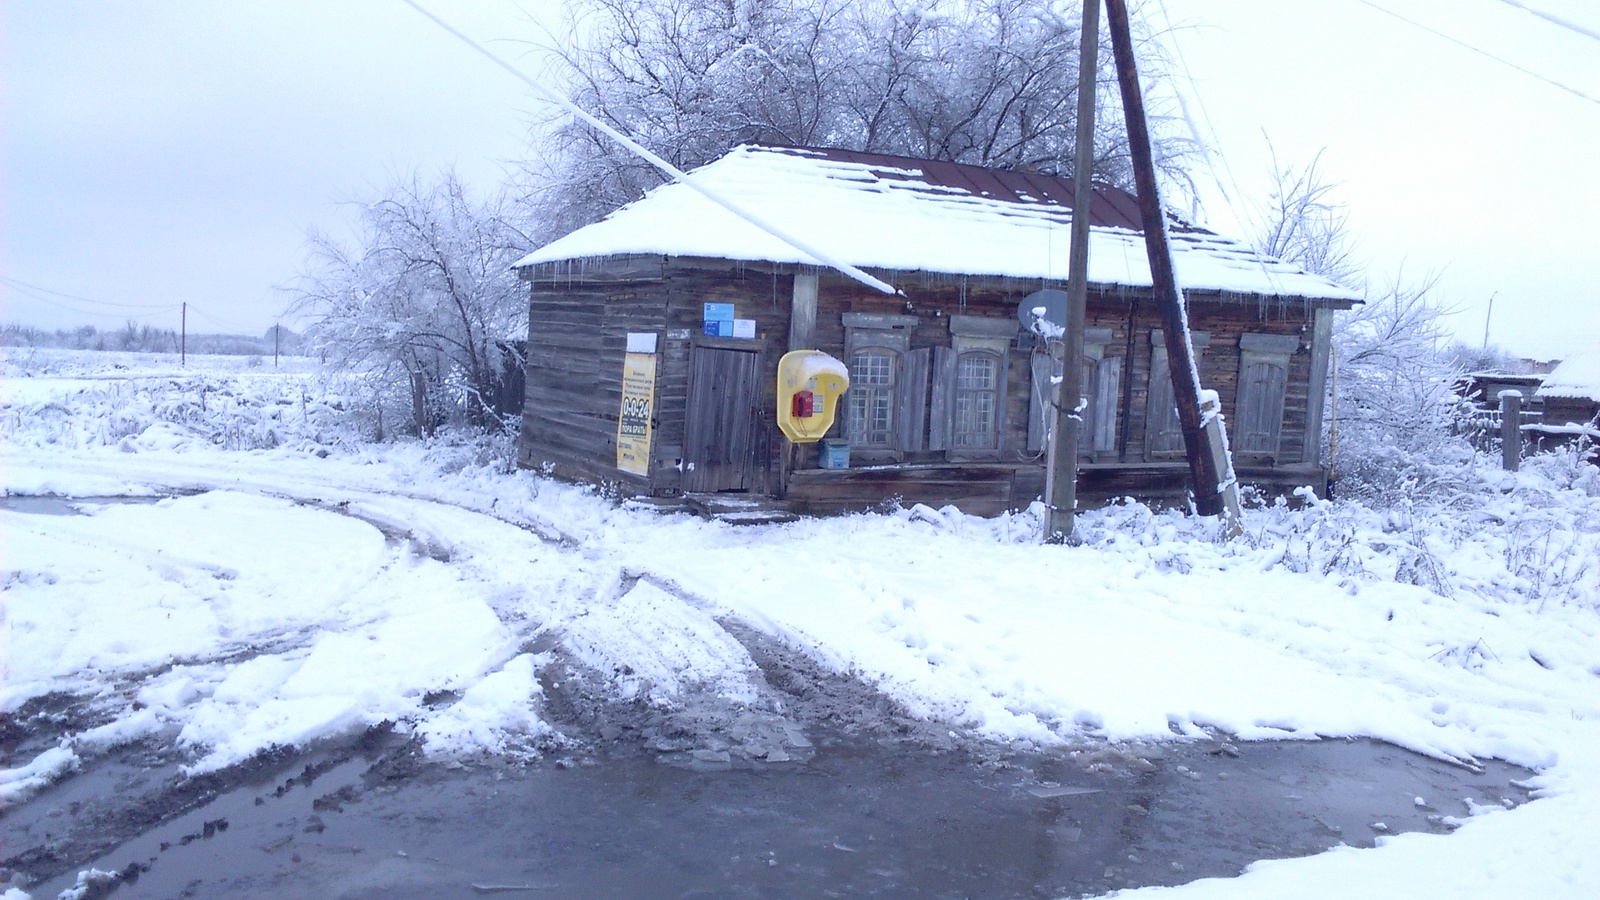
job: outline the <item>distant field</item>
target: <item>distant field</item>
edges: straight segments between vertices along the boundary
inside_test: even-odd
[[[234,375],[247,380],[285,378],[301,379],[320,372],[321,368],[315,357],[281,356],[275,366],[273,358],[227,355],[190,355],[181,361],[178,354],[7,347],[0,347],[0,405],[40,403],[112,382],[218,374]]]
[[[65,377],[101,374],[119,376],[154,376],[203,372],[230,373],[234,372],[275,371],[302,374],[319,370],[319,363],[315,357],[282,355],[275,361],[271,355],[213,355],[189,354],[184,359],[177,353],[153,353],[14,347],[0,347],[0,377],[8,378],[39,376]]]

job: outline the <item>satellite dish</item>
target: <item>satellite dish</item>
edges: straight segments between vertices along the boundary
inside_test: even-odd
[[[1059,327],[1065,327],[1068,295],[1063,290],[1045,289],[1028,295],[1018,305],[1018,319],[1024,329],[1031,331],[1034,320],[1033,310],[1041,307],[1045,308],[1044,319]]]

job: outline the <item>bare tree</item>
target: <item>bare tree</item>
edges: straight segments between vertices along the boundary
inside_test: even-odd
[[[1360,268],[1356,262],[1348,235],[1347,210],[1331,198],[1338,185],[1326,181],[1320,166],[1322,150],[1314,155],[1309,163],[1300,168],[1280,163],[1270,141],[1268,147],[1273,159],[1266,225],[1257,243],[1260,250],[1268,256],[1297,264],[1307,271],[1346,284],[1359,285]]]
[[[587,36],[555,51],[573,83],[573,100],[682,168],[699,167],[743,142],[836,147],[1071,175],[1080,17],[1073,0],[588,0],[587,17],[570,31]],[[551,118],[530,172],[534,201],[554,232],[570,230],[637,198],[663,180],[659,173],[583,123]],[[1131,182],[1120,115],[1100,116],[1094,177],[1123,186]],[[1159,148],[1169,173],[1179,173],[1187,143],[1166,139]],[[1116,94],[1107,51],[1104,80],[1108,101]],[[1152,55],[1147,75],[1159,73],[1159,58]]]
[[[477,426],[493,423],[491,403],[501,371],[499,345],[526,333],[525,296],[510,265],[532,244],[511,222],[500,199],[475,204],[452,172],[428,185],[415,176],[398,184],[361,210],[357,245],[351,248],[321,233],[310,236],[310,257],[299,281],[297,310],[313,318],[317,344],[335,367],[372,376],[381,388],[410,397],[410,411],[418,434],[426,434],[455,412]]]
[[[1363,289],[1365,301],[1336,318],[1333,335],[1335,377],[1330,383],[1332,395],[1329,441],[1341,492],[1381,506],[1401,501],[1459,477],[1459,465],[1472,451],[1458,435],[1466,411],[1453,391],[1462,365],[1450,346],[1444,319],[1449,312],[1436,297],[1437,274],[1409,283],[1402,272],[1378,288],[1369,285],[1351,248],[1346,211],[1333,197],[1336,186],[1326,181],[1320,166],[1320,152],[1303,168],[1279,164],[1275,152],[1266,223],[1255,244],[1263,253],[1298,264],[1307,271]]]

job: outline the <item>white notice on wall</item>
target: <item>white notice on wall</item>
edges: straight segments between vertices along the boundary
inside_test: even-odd
[[[733,330],[732,337],[736,338],[753,339],[756,337],[756,324],[755,320],[747,319],[735,319],[733,322]]]
[[[657,333],[637,333],[629,332],[627,336],[627,343],[626,352],[631,353],[639,353],[652,354],[656,352]]]

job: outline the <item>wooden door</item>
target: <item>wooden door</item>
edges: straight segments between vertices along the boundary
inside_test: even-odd
[[[759,352],[752,350],[699,346],[691,352],[689,393],[684,444],[683,489],[688,492],[764,491],[765,487],[759,408],[761,402]]]

